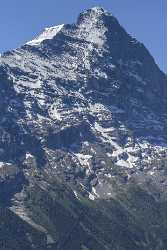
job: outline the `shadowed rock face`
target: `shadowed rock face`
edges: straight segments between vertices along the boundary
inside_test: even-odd
[[[167,113],[166,109],[167,101],[167,76],[159,69],[154,60],[144,45],[132,38],[122,27],[114,16],[101,8],[95,7],[80,14],[76,23],[71,25],[62,25],[48,28],[39,36],[18,49],[3,54],[0,59],[0,204],[6,212],[4,223],[0,229],[0,244],[4,239],[9,249],[21,250],[23,238],[27,244],[25,249],[101,250],[156,249],[166,249],[165,223],[166,203],[166,193]],[[18,228],[24,227],[20,240]],[[9,226],[10,218],[12,218],[11,229]],[[12,239],[13,231],[18,232]],[[145,228],[149,222],[149,229]]]
[[[16,192],[20,192],[22,190],[23,186],[23,184],[26,184],[26,181],[24,177],[23,172],[16,167],[13,166],[8,164],[9,165],[1,165],[0,172],[0,197],[2,205],[4,203],[5,203],[9,202],[11,198]]]

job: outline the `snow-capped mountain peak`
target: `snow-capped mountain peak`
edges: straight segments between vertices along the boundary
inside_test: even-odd
[[[98,24],[98,23],[102,22],[102,20],[104,16],[108,16],[112,17],[112,14],[110,13],[106,10],[100,7],[94,7],[92,8],[87,10],[83,12],[79,15],[77,23],[79,24],[86,23],[84,22],[90,23],[90,22]]]
[[[105,9],[99,6],[95,6],[97,7],[93,7],[81,13],[81,15],[87,15],[87,17],[91,17],[93,16],[100,17],[102,15],[107,15],[112,16],[112,14]]]
[[[163,157],[167,151],[166,141],[167,117],[166,109],[167,101],[167,77],[161,72],[146,48],[131,37],[120,25],[117,19],[101,8],[97,7],[81,13],[76,24],[68,25],[63,25],[47,28],[40,36],[18,49],[6,54],[1,57],[0,74],[2,84],[1,91],[2,107],[7,107],[3,112],[3,117],[1,127],[3,131],[2,141],[7,138],[0,152],[0,162],[13,161],[20,162],[28,154],[35,158],[37,165],[41,165],[47,169],[49,165],[55,175],[60,171],[64,177],[73,176],[77,183],[90,193],[96,190],[99,196],[104,195],[101,180],[109,177],[114,178],[115,167],[122,168],[129,179],[133,173],[137,174],[140,168],[149,173],[150,166],[157,156]],[[13,126],[10,132],[5,130],[10,122],[15,125],[16,130],[13,136]],[[74,176],[77,170],[81,173],[82,178]],[[152,176],[157,173],[155,169],[151,171]],[[61,159],[59,163],[57,159]]]
[[[1,224],[0,237],[0,244],[4,249],[27,250],[39,249],[44,250],[54,249],[74,250],[139,249],[166,250],[166,231],[167,163],[167,77],[158,67],[147,49],[128,34],[121,26],[115,17],[99,7],[95,7],[80,14],[77,23],[46,28],[43,33],[20,48],[3,54],[0,58],[0,215]]]

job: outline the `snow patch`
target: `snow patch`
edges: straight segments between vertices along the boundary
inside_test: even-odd
[[[89,162],[92,157],[91,155],[86,155],[79,153],[77,154],[75,154],[79,161],[82,166],[89,166]]]
[[[73,192],[75,196],[78,200],[80,199],[77,192],[74,190]]]
[[[38,36],[38,37],[33,40],[26,43],[28,45],[32,46],[36,46],[40,44],[45,40],[51,39],[55,36],[56,36],[58,32],[60,32],[64,25],[63,23],[62,25],[54,26],[49,28],[45,28],[44,32]]]
[[[96,198],[95,196],[90,193],[89,195],[89,199],[94,201]]]
[[[53,119],[55,119],[61,121],[62,119],[61,120],[61,115],[59,111],[56,109],[50,109],[48,110],[49,116]]]

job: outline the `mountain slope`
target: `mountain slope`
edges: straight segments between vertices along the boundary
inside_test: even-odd
[[[70,249],[74,250],[131,249],[166,249],[166,239],[164,233],[166,229],[165,221],[166,201],[166,164],[167,140],[166,136],[167,120],[166,106],[167,102],[167,76],[159,69],[154,60],[144,45],[134,39],[125,31],[111,14],[99,7],[95,7],[80,14],[76,23],[71,25],[62,25],[48,28],[40,35],[20,48],[6,53],[0,57],[0,101],[1,105],[0,116],[0,133],[1,137],[0,156],[0,167],[1,205],[3,210],[7,211],[6,220],[2,227],[2,241],[8,224],[8,213],[12,213],[18,223],[26,224],[23,234],[27,242],[27,249]],[[18,241],[19,234],[14,237],[17,244],[11,240],[12,233],[9,229],[9,236],[3,244],[12,245],[17,249],[22,249],[22,245]],[[148,230],[143,218],[149,223]],[[14,223],[13,226],[16,230],[19,226]]]

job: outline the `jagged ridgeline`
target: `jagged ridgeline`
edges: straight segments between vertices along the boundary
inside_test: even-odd
[[[76,23],[72,24],[65,24],[47,28],[37,37],[20,48],[4,53],[0,58],[0,249],[5,250],[140,250],[167,250],[167,244],[167,189],[167,110],[167,77],[159,68],[145,46],[127,33],[112,14],[101,8],[95,7],[80,14]]]

